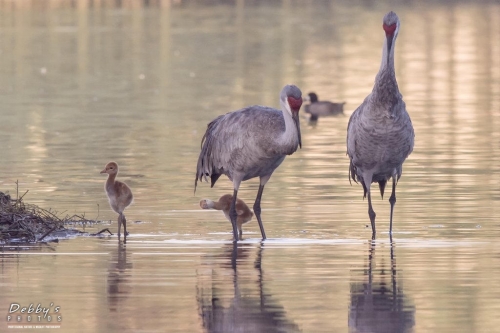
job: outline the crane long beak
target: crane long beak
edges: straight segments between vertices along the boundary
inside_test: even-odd
[[[299,147],[302,148],[301,139],[300,122],[298,114],[298,109],[297,112],[292,112],[292,119],[293,119],[296,126],[297,131],[298,135]]]
[[[108,172],[105,171],[107,170],[105,169],[101,171],[100,174],[104,174]]]
[[[388,35],[386,36],[387,40],[387,62],[389,62],[390,57],[394,39],[394,35]]]

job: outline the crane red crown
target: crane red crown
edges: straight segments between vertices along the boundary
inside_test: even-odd
[[[393,35],[396,29],[397,25],[396,23],[395,23],[391,25],[386,25],[384,22],[383,27],[383,28],[386,33],[386,35]]]
[[[288,98],[288,102],[292,110],[299,110],[302,104],[302,98],[299,98],[297,99],[293,97],[289,96]]]

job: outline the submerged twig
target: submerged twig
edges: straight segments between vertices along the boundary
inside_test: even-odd
[[[95,236],[99,235],[104,232],[107,231],[110,235],[114,235],[113,234],[109,229],[110,228],[105,228],[98,232],[93,234],[91,234],[91,236]]]
[[[57,226],[54,226],[53,228],[46,232],[43,236],[38,239],[38,241],[42,241],[44,238],[55,230],[56,230]]]

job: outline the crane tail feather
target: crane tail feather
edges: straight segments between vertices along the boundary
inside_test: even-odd
[[[382,199],[384,195],[384,191],[387,183],[387,180],[383,180],[378,182],[381,195]]]
[[[349,170],[349,179],[351,186],[351,178],[355,183],[359,183],[358,182],[356,178],[356,168],[352,162],[352,160],[351,159]]]
[[[207,129],[201,141],[201,151],[198,160],[196,173],[195,186],[195,192],[196,190],[198,180],[201,182],[205,181],[208,182],[208,177],[210,177],[211,187],[213,187],[216,182],[221,175],[218,171],[214,164],[214,153],[217,149],[217,147],[214,147],[214,132],[217,125],[223,116],[220,116],[207,125]]]
[[[214,174],[216,173],[213,174],[210,176],[211,180],[211,188],[213,188],[213,187],[221,175],[222,174]]]

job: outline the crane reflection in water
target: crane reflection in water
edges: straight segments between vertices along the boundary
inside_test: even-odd
[[[385,257],[377,258],[375,254],[377,242],[370,240],[370,245],[368,259],[362,272],[361,283],[357,277],[355,282],[351,282],[350,293],[350,302],[348,320],[349,328],[349,332],[363,333],[367,332],[374,333],[409,333],[414,331],[415,321],[415,307],[408,296],[403,293],[402,279],[398,275],[394,250],[394,245],[391,239],[390,248],[390,266],[387,265]]]
[[[289,319],[285,310],[265,289],[265,279],[261,263],[263,250],[262,242],[256,250],[256,258],[252,262],[251,257],[255,251],[255,245],[233,243],[226,246],[222,253],[211,256],[206,256],[198,272],[197,298],[199,313],[203,323],[203,328],[207,332],[300,332],[299,326]],[[244,278],[239,279],[238,270],[245,271]],[[249,270],[254,270],[254,278],[250,278]]]

